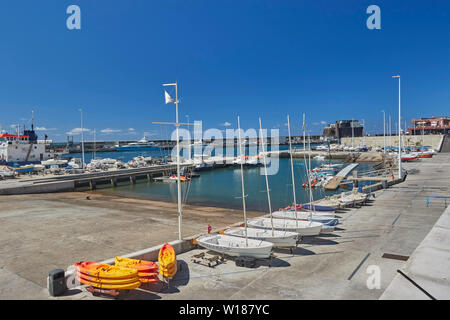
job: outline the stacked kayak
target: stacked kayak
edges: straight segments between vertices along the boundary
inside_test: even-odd
[[[93,262],[82,261],[74,264],[76,272],[77,280],[84,284],[97,288],[106,289],[115,289],[119,290],[128,289],[134,289],[139,287],[141,283],[138,274],[138,270],[126,267],[114,266]]]
[[[159,281],[158,274],[158,265],[153,262],[122,257],[117,256],[115,259],[115,266],[132,268],[138,270],[138,278],[141,283],[153,283]]]
[[[164,278],[173,278],[175,275],[177,271],[177,267],[176,254],[174,248],[169,244],[164,244],[161,248],[159,252],[158,258],[159,272]]]

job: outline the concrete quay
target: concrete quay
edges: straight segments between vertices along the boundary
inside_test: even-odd
[[[92,190],[96,189],[96,185],[103,185],[108,184],[115,187],[119,182],[124,182],[134,184],[137,179],[146,179],[151,182],[154,177],[173,174],[176,170],[176,165],[160,165],[141,168],[111,170],[100,172],[76,174],[62,175],[40,178],[39,176],[35,178],[29,178],[5,180],[0,182],[0,195],[9,195],[32,194],[55,192],[65,192],[74,191],[80,187],[87,187]],[[181,167],[189,167],[186,164]]]
[[[444,212],[444,201],[434,200],[427,205],[427,195],[448,195],[450,188],[450,154],[439,154],[415,163],[406,163],[404,168],[410,172],[404,182],[375,192],[375,199],[366,206],[343,210],[338,213],[341,223],[333,234],[306,238],[293,253],[277,249],[272,267],[261,261],[255,269],[237,268],[231,258],[213,268],[191,262],[192,255],[207,251],[200,248],[185,251],[189,246],[181,250],[177,257],[181,268],[168,288],[160,283],[140,288],[124,295],[122,299],[244,299],[253,300],[276,299],[379,299],[397,275],[397,269],[408,271],[404,267],[414,259],[414,253]],[[43,195],[17,196],[0,197],[0,249],[0,299],[106,299],[93,296],[82,287],[71,288],[65,296],[54,298],[49,296],[45,287],[45,279],[49,270],[56,268],[65,268],[77,260],[108,261],[116,255],[151,254],[152,247],[177,238],[177,218],[175,205],[123,198],[93,196],[91,201],[81,200],[80,193],[72,193],[56,198],[43,198]],[[242,220],[242,213],[238,210],[188,206],[184,220],[185,236],[205,232],[207,222],[218,228]],[[448,265],[431,260],[428,265],[442,275],[449,271]],[[450,248],[448,234],[441,237],[441,247]],[[379,283],[369,280],[375,267],[379,272]],[[410,257],[407,262],[391,258],[396,256]],[[413,293],[416,289],[413,285],[406,289]],[[262,213],[250,213],[255,217]]]

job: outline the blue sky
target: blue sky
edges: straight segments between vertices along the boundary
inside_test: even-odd
[[[140,139],[146,131],[150,139],[165,136],[173,128],[151,124],[152,121],[173,121],[175,116],[174,104],[165,105],[162,83],[178,81],[180,85],[180,114],[183,121],[203,120],[203,127],[225,129],[225,122],[235,127],[240,114],[243,128],[257,127],[259,115],[265,128],[280,128],[282,135],[286,134],[286,116],[290,114],[294,133],[299,135],[301,114],[305,111],[312,134],[320,133],[325,124],[340,119],[364,119],[369,133],[382,131],[382,109],[391,114],[393,124],[397,118],[397,82],[390,76],[401,73],[403,115],[408,120],[419,117],[448,115],[450,96],[450,1],[385,1],[229,0],[225,1],[183,0],[84,1],[70,0],[27,1],[17,0],[0,3],[0,106],[1,110],[0,125],[9,131],[12,124],[29,124],[31,110],[35,109],[35,125],[55,141],[65,141],[67,133],[81,126],[79,108],[83,109],[85,128],[96,129],[98,140]],[[81,7],[81,30],[67,30],[66,25],[66,9],[71,3]],[[376,3],[381,9],[381,30],[369,30],[366,26],[366,7]],[[92,134],[87,132],[86,139],[92,141]]]

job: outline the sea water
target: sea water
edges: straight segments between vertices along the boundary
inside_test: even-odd
[[[182,203],[186,204],[224,207],[238,209],[242,208],[241,172],[240,166],[221,168],[200,172],[200,177],[191,179],[191,182],[182,182]],[[103,187],[99,184],[97,192],[113,195],[131,197],[177,203],[177,182],[148,182],[145,178],[134,184],[123,183],[114,188],[107,186]],[[272,210],[283,208],[293,203],[293,194],[290,158],[279,158],[279,169],[276,174],[268,176]],[[246,205],[249,210],[268,212],[268,204],[264,167],[243,167]],[[310,201],[309,191],[301,186],[307,180],[304,158],[294,158],[294,170],[296,198],[297,203],[305,203]],[[97,153],[97,157],[104,158],[113,158],[126,162],[139,155],[158,157],[168,155],[168,151],[150,150],[151,151]],[[313,188],[313,199],[316,200],[342,191],[326,191],[322,188]],[[315,168],[325,163],[343,163],[337,160],[321,161],[311,159],[311,167]],[[374,163],[360,163],[356,170],[361,171],[369,171]],[[93,154],[85,154],[86,162],[90,162]],[[77,153],[69,156],[81,157]],[[286,145],[279,148],[286,149]]]

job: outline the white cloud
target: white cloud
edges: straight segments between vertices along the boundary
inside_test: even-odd
[[[80,129],[82,128],[73,128],[73,129],[65,133],[68,135],[77,135],[81,134],[82,130],[84,132],[90,132],[90,129],[86,128]]]
[[[150,131],[148,132],[144,132],[144,136],[156,136],[157,134],[157,132],[155,131]]]
[[[325,121],[321,121],[320,124],[325,125],[328,123]]]
[[[118,133],[122,131],[121,129],[117,129],[105,128],[107,129],[103,129],[102,128],[101,133],[107,134]]]
[[[135,129],[133,128],[128,128],[128,131],[135,131]]]
[[[222,125],[226,127],[231,126],[231,123],[229,122],[224,122]]]
[[[46,131],[57,130],[56,128],[52,128],[40,127],[36,127],[35,130],[38,131]]]

